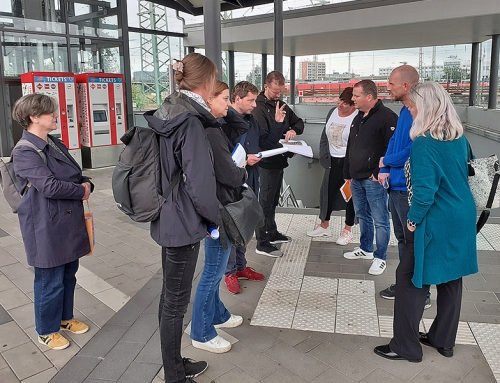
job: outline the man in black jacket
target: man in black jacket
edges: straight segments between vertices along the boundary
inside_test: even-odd
[[[260,182],[259,201],[262,207],[265,218],[264,226],[256,231],[257,244],[256,253],[273,257],[281,257],[282,253],[274,244],[290,242],[291,238],[284,235],[278,231],[275,219],[275,211],[278,204],[284,171],[288,164],[288,160],[292,155],[286,153],[264,159],[259,163],[260,169]],[[292,139],[298,134],[302,134],[304,129],[304,123],[284,102],[279,99],[285,87],[285,78],[279,71],[272,71],[267,75],[264,90],[258,95],[253,115],[261,127],[270,132],[275,123],[275,114],[277,103],[280,109],[284,106],[285,118],[282,124],[282,137],[287,141]]]
[[[383,105],[381,101],[377,99],[377,86],[372,80],[363,80],[354,85],[352,99],[359,112],[353,121],[350,132],[344,165],[344,179],[351,181],[351,188],[355,214],[359,218],[361,235],[360,246],[352,251],[344,253],[344,257],[348,259],[368,259],[373,260],[368,273],[372,275],[381,275],[386,267],[386,253],[390,237],[390,227],[388,207],[388,193],[378,181],[379,161],[384,155],[388,147],[388,143],[394,132],[398,117],[393,111]],[[373,253],[374,224],[376,231],[376,249]]]

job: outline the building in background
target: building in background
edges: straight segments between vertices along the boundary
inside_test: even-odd
[[[300,64],[301,72],[300,70],[301,75],[300,79],[305,81],[306,80],[315,81],[324,79],[326,75],[326,63],[317,61],[302,61]]]

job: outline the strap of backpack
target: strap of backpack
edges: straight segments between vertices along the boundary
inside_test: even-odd
[[[175,175],[165,192],[162,196],[166,199],[168,198],[168,197],[171,193],[173,189],[179,182],[182,176],[182,170]]]
[[[18,147],[25,146],[29,147],[33,149],[38,153],[45,163],[47,163],[47,161],[45,153],[39,148],[35,145],[29,141],[25,139],[20,139],[15,146],[14,149]]]

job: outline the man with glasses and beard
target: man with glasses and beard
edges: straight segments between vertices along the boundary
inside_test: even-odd
[[[262,207],[265,218],[264,226],[256,230],[257,245],[256,253],[277,258],[282,256],[282,252],[274,245],[288,242],[292,239],[278,231],[275,219],[275,211],[278,204],[284,171],[288,164],[288,158],[294,155],[285,153],[264,159],[259,162],[260,170],[260,184],[259,201]],[[256,106],[252,114],[262,128],[270,132],[276,123],[275,119],[276,103],[280,109],[284,105],[285,118],[282,124],[282,136],[286,141],[291,140],[298,134],[302,134],[304,129],[304,122],[284,102],[279,99],[285,87],[285,77],[278,71],[272,71],[267,75],[263,90],[256,99]]]

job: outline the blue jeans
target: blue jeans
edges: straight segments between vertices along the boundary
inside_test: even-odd
[[[375,224],[376,244],[376,249],[374,253],[374,257],[384,260],[386,259],[386,253],[390,237],[390,225],[388,207],[388,200],[387,191],[377,181],[373,181],[369,179],[357,180],[352,179],[351,188],[355,214],[359,220],[361,236],[360,241],[360,248],[365,251],[369,252],[373,252],[374,227]]]
[[[246,256],[245,255],[246,251],[246,247],[237,247],[233,246],[230,253],[227,266],[225,271],[225,275],[228,276],[237,272],[235,271],[241,271],[245,269],[247,264]]]
[[[74,261],[60,266],[49,268],[34,268],[35,279],[34,282],[34,307],[36,331],[40,336],[46,336],[60,331],[60,324],[62,320],[69,320],[73,319],[74,296],[74,292],[76,284],[76,275],[79,265],[79,260]]]
[[[389,205],[391,213],[392,218],[395,237],[397,238],[398,244],[398,248],[399,258],[401,259],[405,246],[405,229],[407,225],[407,215],[409,210],[408,199],[408,193],[405,191],[394,190],[390,190],[389,199]]]
[[[204,267],[196,292],[193,303],[191,329],[190,338],[196,341],[206,342],[216,337],[217,335],[214,325],[224,323],[230,318],[230,314],[220,299],[219,292],[219,286],[223,275],[227,265],[229,255],[232,247],[231,242],[227,239],[228,249],[223,249],[219,239],[205,238],[205,262]]]

